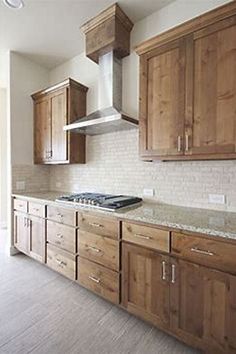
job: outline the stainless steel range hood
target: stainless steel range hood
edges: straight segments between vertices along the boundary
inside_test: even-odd
[[[127,115],[126,113],[122,112],[122,60],[116,58],[113,51],[111,51],[99,57],[99,109],[85,117],[81,118],[69,125],[64,126],[63,130],[89,135],[95,135],[122,130],[132,129],[138,127],[138,120]]]

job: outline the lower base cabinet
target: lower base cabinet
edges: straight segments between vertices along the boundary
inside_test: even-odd
[[[119,277],[120,277],[119,273],[106,268],[93,262],[87,260],[81,257],[78,257],[77,264],[78,270],[77,268],[78,280],[79,284],[101,296],[114,303],[119,305],[119,281],[120,283]]]
[[[41,262],[45,262],[45,219],[16,211],[14,213],[14,244],[18,250]]]
[[[122,248],[122,305],[130,312],[139,316],[144,319],[162,327],[169,327],[170,309],[170,304],[169,300],[170,292],[169,275],[167,269],[169,256],[164,256],[154,251],[139,246],[123,243]]]
[[[181,340],[190,345],[204,350],[210,354],[236,354],[236,276],[168,256],[164,256],[155,251],[149,250],[139,246],[123,243],[122,250],[122,305],[130,312],[173,334]]]
[[[171,329],[181,338],[186,339],[196,346],[206,348],[210,353],[221,354],[236,354],[236,277],[226,273],[195,264],[182,260],[172,259],[172,265],[174,265],[176,270],[176,281],[171,287]]]

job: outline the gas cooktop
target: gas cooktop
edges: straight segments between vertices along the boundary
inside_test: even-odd
[[[121,195],[115,195],[96,193],[90,193],[86,192],[86,193],[73,194],[69,195],[65,195],[61,196],[56,199],[57,202],[70,203],[75,204],[97,208],[105,210],[114,211],[133,206],[137,206],[141,204],[142,200],[141,198],[129,196]]]

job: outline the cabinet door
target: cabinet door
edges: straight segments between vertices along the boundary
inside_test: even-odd
[[[235,337],[236,315],[236,277],[232,276],[228,274],[204,267],[181,260],[173,260],[173,265],[175,268],[175,279],[171,286],[171,325],[174,332],[183,339],[187,338],[192,344],[216,354],[231,353],[236,353],[236,341]]]
[[[193,74],[188,78],[192,82],[193,90],[189,81],[189,91],[188,89],[189,100],[193,99],[192,105],[193,107],[192,115],[189,116],[186,125],[186,139],[190,141],[188,143],[189,148],[186,149],[186,154],[199,155],[209,158],[214,156],[217,157],[226,157],[235,153],[236,145],[236,78],[235,74],[236,66],[236,16],[221,21],[194,33],[192,41],[192,49],[189,49],[189,60],[192,64],[192,70]]]
[[[27,254],[29,253],[29,223],[27,217],[27,215],[19,212],[14,212],[14,244],[19,251],[20,251]]]
[[[52,150],[51,161],[57,162],[61,162],[66,161],[68,157],[67,154],[67,132],[63,131],[63,126],[67,124],[67,91],[68,90],[64,89],[59,91],[50,96],[51,123],[52,121]]]
[[[183,142],[185,109],[185,41],[181,39],[156,49],[146,54],[141,56],[140,69],[140,82],[141,86],[140,93],[140,152],[143,157],[157,157],[183,155]]]
[[[162,327],[167,327],[169,323],[169,286],[167,270],[169,257],[162,256],[154,251],[146,249],[142,247],[123,243],[122,248],[122,304],[132,313],[137,315],[142,318]]]
[[[51,127],[50,106],[49,101],[47,97],[45,97],[35,102],[34,109],[34,157],[35,163],[41,163],[49,161],[52,148],[51,147]]]
[[[29,253],[31,257],[41,262],[45,262],[45,220],[41,218],[32,216],[30,216],[29,223],[30,223],[29,228]]]

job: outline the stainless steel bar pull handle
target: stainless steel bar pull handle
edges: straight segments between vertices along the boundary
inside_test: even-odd
[[[172,264],[171,267],[171,283],[173,283],[174,285],[175,281],[175,268],[176,268],[174,264]]]
[[[162,261],[162,280],[166,280],[166,262],[164,261]]]
[[[88,246],[88,250],[89,249],[97,253],[100,253],[101,251],[101,250],[97,248],[92,246]]]
[[[87,277],[94,282],[96,283],[100,283],[100,279],[96,278],[92,276]]]
[[[185,151],[188,152],[189,148],[189,136],[187,133],[185,136]]]
[[[134,236],[136,236],[136,237],[148,240],[152,239],[152,237],[137,233],[135,233]]]
[[[89,223],[90,226],[97,227],[101,228],[104,227],[102,224],[96,223]]]
[[[199,253],[200,254],[210,256],[214,256],[214,253],[208,250],[203,250],[196,247],[192,247],[191,250],[191,252]]]
[[[180,152],[181,152],[182,148],[181,140],[181,136],[179,135],[177,139],[177,151]]]

